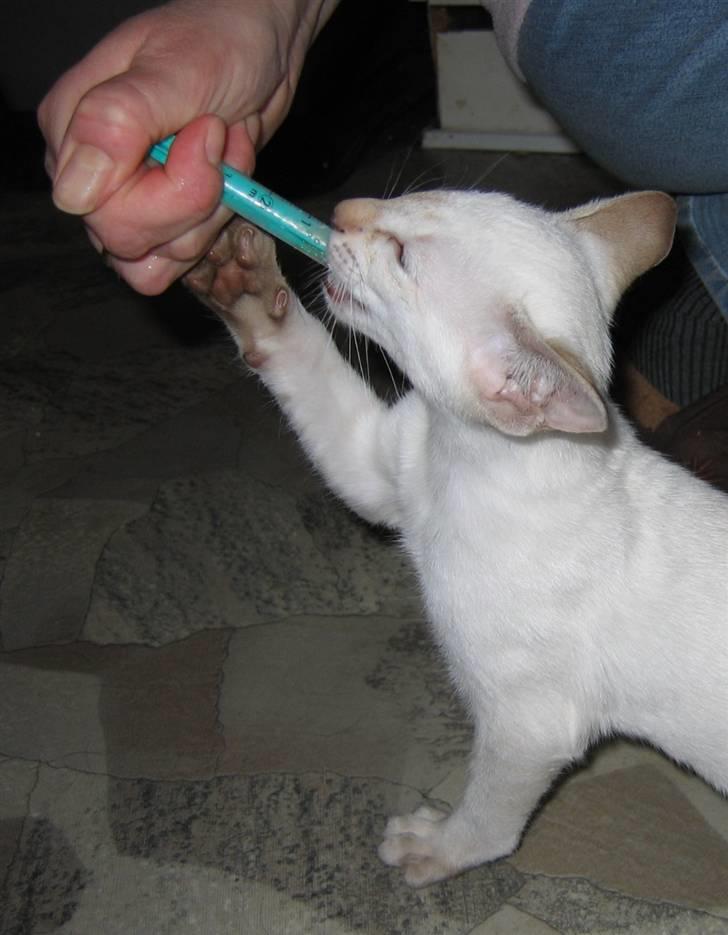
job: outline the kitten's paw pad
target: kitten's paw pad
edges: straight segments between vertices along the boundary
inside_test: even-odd
[[[236,219],[223,230],[203,262],[188,274],[185,281],[202,300],[220,314],[232,332],[247,363],[256,369],[264,365],[267,358],[265,342],[279,333],[288,309],[290,294],[277,262],[274,240],[242,219]]]
[[[205,258],[185,276],[184,282],[204,302],[221,314],[229,312],[238,299],[245,295],[263,295],[274,282],[283,282],[277,262],[274,240],[241,218],[236,218],[223,229]]]
[[[424,886],[451,876],[457,869],[443,856],[442,826],[448,815],[424,805],[411,815],[391,818],[386,827],[383,840],[378,851],[381,860],[387,865],[401,867],[404,871],[405,879],[408,884],[414,886]]]

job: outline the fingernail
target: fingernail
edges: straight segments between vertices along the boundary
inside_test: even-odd
[[[54,202],[60,209],[72,214],[86,214],[96,207],[97,200],[113,169],[113,162],[106,153],[87,144],[79,144],[64,167],[54,185],[53,198]]]
[[[226,130],[224,124],[216,120],[211,122],[205,141],[205,150],[206,156],[210,164],[217,168],[221,162],[226,140]]]

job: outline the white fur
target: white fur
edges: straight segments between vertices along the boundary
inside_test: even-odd
[[[385,347],[415,387],[394,406],[384,405],[339,356],[322,326],[295,303],[279,333],[263,341],[267,360],[261,375],[283,406],[308,453],[336,492],[366,519],[397,528],[419,574],[429,618],[477,727],[468,786],[461,804],[449,818],[428,810],[390,821],[380,853],[385,862],[404,867],[408,881],[418,886],[507,854],[517,847],[525,822],[556,775],[598,738],[616,732],[646,739],[728,792],[728,499],[643,446],[615,407],[604,399],[610,371],[609,321],[620,290],[669,248],[673,216],[662,195],[633,196],[553,215],[498,195],[449,192],[414,195],[388,202],[349,202],[339,208],[330,249],[331,286],[343,299],[331,306],[338,317]],[[631,223],[643,211],[658,213],[660,222]],[[620,229],[630,227],[634,245],[620,243]],[[647,252],[631,266],[636,243]]]

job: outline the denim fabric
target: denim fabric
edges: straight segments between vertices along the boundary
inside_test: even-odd
[[[680,195],[680,224],[690,256],[707,288],[728,318],[728,2],[724,0],[532,0],[519,35],[518,62],[533,91],[586,153],[633,187],[662,189]]]

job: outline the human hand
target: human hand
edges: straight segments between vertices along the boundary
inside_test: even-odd
[[[111,265],[138,291],[150,294],[161,292],[204,254],[231,213],[219,204],[222,160],[250,175],[255,163],[255,151],[267,141],[288,112],[307,47],[336,3],[318,0],[287,0],[274,4],[261,0],[175,0],[123,23],[58,80],[39,107],[39,122],[47,143],[46,165],[54,184],[53,197],[58,208],[83,217],[92,243],[106,254]],[[178,135],[164,167],[144,163],[150,144],[175,131]]]

